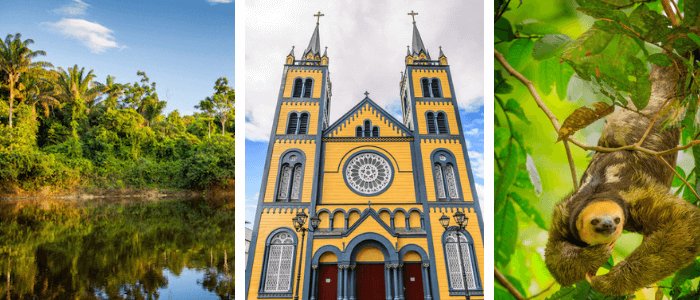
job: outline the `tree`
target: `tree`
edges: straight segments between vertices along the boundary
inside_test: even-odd
[[[103,89],[101,85],[96,84],[94,80],[96,76],[91,69],[87,74],[84,67],[80,68],[76,65],[66,70],[59,68],[58,77],[56,81],[58,92],[58,98],[67,105],[70,125],[73,135],[77,137],[77,131],[79,123],[85,120],[90,108],[92,108],[101,94]]]
[[[124,95],[124,85],[119,83],[115,82],[115,76],[108,75],[104,84],[99,83],[102,87],[105,98],[102,102],[103,106],[107,109],[113,109],[117,107],[118,103],[120,97]]]
[[[126,96],[124,100],[124,107],[128,107],[134,109],[145,118],[148,126],[162,113],[166,106],[167,102],[160,99],[156,91],[156,83],[151,81],[144,71],[138,71],[137,75],[141,77],[140,82],[136,82],[126,87]]]
[[[47,67],[51,64],[40,61],[32,61],[37,57],[47,55],[44,51],[40,50],[34,51],[28,47],[35,42],[31,39],[27,39],[23,41],[20,33],[13,35],[7,35],[4,41],[0,40],[0,74],[5,85],[9,91],[9,119],[8,124],[11,129],[13,126],[13,111],[17,93],[17,86],[20,81],[20,77],[31,69],[36,68]]]
[[[216,82],[214,87],[215,93],[211,96],[201,101],[197,108],[201,110],[206,114],[216,117],[220,123],[222,136],[225,132],[225,127],[229,119],[234,118],[234,112],[235,92],[232,87],[229,86],[227,78],[221,76]]]

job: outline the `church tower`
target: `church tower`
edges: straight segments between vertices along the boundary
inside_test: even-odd
[[[305,264],[305,260],[298,262],[298,238],[290,220],[300,211],[308,212],[317,195],[319,155],[323,130],[328,127],[331,92],[331,85],[328,68],[329,60],[326,49],[321,53],[319,26],[320,17],[324,15],[319,12],[315,15],[317,22],[308,45],[297,59],[294,46],[285,60],[279,94],[267,154],[256,216],[256,229],[253,233],[248,264],[246,271],[246,294],[249,299],[266,298],[291,298],[294,283],[291,279],[291,271],[298,263]],[[276,260],[277,265],[258,263],[271,257]]]
[[[325,50],[321,53],[318,18],[324,15],[318,12],[316,25],[309,44],[297,60],[293,47],[286,58],[264,172],[246,272],[246,299],[294,299],[298,289],[300,299],[327,300],[383,299],[390,300],[419,299],[462,299],[466,293],[474,299],[483,299],[483,224],[473,182],[447,57],[440,48],[437,60],[433,60],[418,31],[414,12],[408,13],[413,19],[412,45],[408,47],[399,93],[402,102],[403,120],[398,120],[371,99],[367,91],[361,99],[345,98],[341,101],[355,101],[356,105],[333,123],[329,122],[331,87],[328,71],[329,59]],[[307,235],[297,231],[291,220],[302,212],[318,222],[309,222]],[[445,221],[461,214],[468,220],[465,227],[443,226]]]

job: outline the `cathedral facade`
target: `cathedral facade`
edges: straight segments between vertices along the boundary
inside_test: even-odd
[[[338,120],[330,123],[329,112],[333,101],[358,101],[349,99],[332,101],[329,61],[326,51],[321,52],[318,20],[307,48],[296,58],[293,48],[286,58],[265,165],[246,271],[246,299],[283,299],[297,296],[303,299],[387,299],[464,299],[466,293],[473,299],[483,299],[483,224],[468,157],[449,65],[441,48],[437,60],[432,59],[422,40],[414,19],[412,41],[405,58],[405,65],[399,88],[403,116],[400,122],[369,98],[368,94]],[[311,217],[304,227],[309,231],[299,232],[292,220],[302,213]],[[453,216],[463,214],[466,221],[458,227]]]

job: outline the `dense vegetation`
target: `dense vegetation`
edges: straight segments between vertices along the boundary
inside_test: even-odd
[[[700,186],[700,168],[695,168],[700,161],[700,149],[695,147],[700,131],[698,111],[698,50],[700,46],[700,0],[592,0],[522,1],[496,0],[495,5],[495,78],[495,150],[495,241],[496,299],[523,299],[531,297],[554,299],[614,299],[597,294],[585,280],[570,287],[559,287],[546,269],[543,254],[552,211],[555,204],[575,189],[576,183],[590,160],[590,145],[595,145],[602,128],[602,121],[597,121],[614,108],[638,111],[645,107],[650,94],[649,71],[652,65],[668,66],[676,62],[676,67],[685,69],[686,80],[679,83],[681,99],[675,124],[683,128],[681,144],[688,147],[679,152],[678,175],[673,184],[673,191],[691,203],[700,203],[695,192]],[[698,299],[700,295],[700,259],[692,265],[636,294],[637,299]],[[617,243],[608,267],[624,259],[640,244],[641,236],[637,234],[625,234]],[[583,106],[598,108],[581,115]],[[559,120],[575,120],[580,122],[565,122],[559,124]],[[598,275],[605,273],[605,268],[600,268]]]
[[[119,83],[113,76],[107,76],[105,82],[99,82],[93,71],[76,65],[64,69],[40,60],[45,52],[31,49],[33,41],[16,34],[0,40],[0,193],[13,193],[43,189],[68,190],[83,188],[118,189],[129,188],[149,188],[202,189],[215,186],[231,186],[234,176],[234,91],[225,77],[215,81],[213,94],[194,106],[198,111],[192,115],[182,115],[176,110],[164,115],[166,100],[160,98],[156,90],[156,84],[143,71],[137,71],[140,81],[132,83]]]
[[[234,285],[234,233],[233,201],[192,199],[186,200],[152,201],[124,203],[110,203],[51,201],[32,202],[26,201],[0,202],[0,298],[7,299],[159,299],[167,299],[174,295],[158,295],[161,288],[179,288],[168,280],[167,272],[179,276],[186,268],[198,272],[197,283],[187,287],[194,290],[204,289],[224,299],[233,299]]]

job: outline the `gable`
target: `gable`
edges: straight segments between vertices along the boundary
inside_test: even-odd
[[[357,105],[328,128],[324,133],[324,137],[356,137],[356,129],[359,125],[361,128],[366,120],[370,120],[372,128],[375,126],[379,128],[379,137],[408,137],[412,135],[410,131],[401,123],[380,107],[369,98],[366,98]]]

